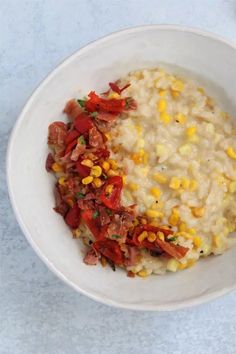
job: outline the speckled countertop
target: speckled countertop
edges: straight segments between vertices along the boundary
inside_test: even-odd
[[[15,220],[8,198],[5,177],[5,157],[7,141],[12,127],[22,107],[32,91],[47,74],[66,57],[87,43],[111,32],[122,28],[140,24],[173,23],[204,28],[236,41],[236,0],[69,0],[0,0],[0,183],[0,354],[73,354],[77,353],[84,354],[127,354],[131,353],[156,354],[236,354],[236,292],[232,293],[211,303],[191,309],[168,313],[150,313],[119,310],[102,305],[76,293],[54,276],[38,258],[26,241]]]

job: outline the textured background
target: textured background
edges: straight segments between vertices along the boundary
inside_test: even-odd
[[[195,26],[212,31],[236,41],[236,0],[60,0],[43,0],[39,1],[15,0],[0,0],[0,163],[0,337],[0,354],[39,354],[43,353],[62,354],[134,353],[151,354],[236,354],[236,292],[213,302],[191,309],[170,313],[140,313],[115,309],[98,304],[76,293],[56,278],[37,257],[26,241],[19,228],[12,213],[7,194],[5,178],[5,156],[7,140],[11,129],[23,105],[33,90],[52,69],[66,57],[87,43],[111,32],[126,27],[143,24],[168,23]]]

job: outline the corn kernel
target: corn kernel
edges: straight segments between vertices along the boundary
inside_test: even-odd
[[[161,112],[160,115],[160,120],[165,124],[169,124],[171,120],[171,116],[167,113],[165,112]]]
[[[198,92],[200,92],[201,94],[205,94],[205,90],[201,87],[199,87],[197,88]]]
[[[231,158],[236,160],[236,151],[232,148],[234,147],[228,147],[226,150],[227,155]]]
[[[110,168],[110,164],[106,161],[105,160],[102,164],[102,167],[106,173]]]
[[[178,92],[182,92],[184,90],[184,86],[185,86],[182,80],[176,79],[178,80],[174,80],[171,86],[171,89]]]
[[[111,92],[108,96],[108,99],[119,99],[120,97],[120,95],[119,94],[115,92]]]
[[[190,210],[192,211],[192,215],[196,217],[197,218],[199,218],[203,216],[205,211],[204,207],[194,207]]]
[[[156,234],[153,232],[148,232],[148,238],[147,238],[150,243],[151,241],[151,243],[155,241],[156,239]]]
[[[142,134],[142,128],[140,124],[137,124],[135,127],[139,136],[140,135]]]
[[[165,97],[167,93],[167,90],[163,89],[160,89],[158,93],[160,97]]]
[[[213,246],[217,248],[220,248],[222,245],[222,241],[220,237],[221,236],[215,235],[213,235]]]
[[[158,110],[160,113],[165,111],[167,106],[167,103],[165,99],[162,98],[158,101],[157,106]]]
[[[90,175],[94,177],[100,177],[102,173],[102,168],[100,166],[96,165],[92,167],[91,170]]]
[[[158,182],[158,183],[163,184],[167,182],[167,177],[160,173],[156,173],[153,175],[153,179]]]
[[[118,168],[118,164],[115,160],[111,159],[109,160],[108,161],[108,162],[113,170],[116,170]]]
[[[179,210],[177,208],[173,208],[171,215],[169,217],[168,221],[172,226],[176,226],[179,222],[180,221]]]
[[[95,177],[93,181],[94,184],[96,188],[100,188],[102,186],[102,182],[100,178]]]
[[[62,166],[61,165],[57,163],[53,163],[52,166],[52,170],[55,172],[62,172],[63,170]]]
[[[92,183],[93,181],[93,177],[91,176],[89,176],[82,179],[82,184],[86,185]]]
[[[123,175],[122,178],[123,181],[123,185],[126,185],[127,181],[126,180],[126,175]]]
[[[160,231],[157,232],[157,236],[160,240],[164,241],[165,239],[164,233]]]
[[[78,228],[74,230],[73,230],[72,234],[73,232],[73,237],[75,238],[79,238],[81,234],[81,232],[79,228]]]
[[[167,270],[174,272],[176,272],[178,268],[179,263],[176,259],[172,258],[168,261],[167,266]]]
[[[187,229],[186,223],[182,222],[181,222],[178,227],[178,229],[181,233],[181,231],[186,231]]]
[[[189,234],[193,236],[196,234],[196,230],[193,228],[189,228],[188,231]]]
[[[178,123],[183,124],[185,124],[186,120],[186,116],[182,113],[178,113],[175,117],[175,119]]]
[[[200,237],[199,236],[195,236],[193,237],[193,241],[194,245],[198,248],[201,247],[202,243],[202,241]]]
[[[191,179],[189,188],[191,192],[195,191],[198,187],[198,182],[196,180],[192,180]]]
[[[154,197],[158,199],[160,197],[161,193],[160,189],[156,187],[152,187],[150,190],[150,192]]]
[[[181,186],[186,190],[189,188],[190,184],[190,180],[186,179],[188,178],[183,177],[181,180]]]
[[[176,177],[172,177],[170,181],[169,186],[170,188],[175,190],[179,189],[181,184],[181,180],[180,179]]]
[[[151,218],[161,218],[163,217],[163,213],[157,210],[149,209],[146,211],[146,215]]]
[[[65,185],[66,178],[65,177],[61,177],[58,179],[58,183],[63,186]]]
[[[171,94],[173,98],[176,98],[180,96],[180,92],[173,90],[171,90]]]
[[[146,270],[142,270],[137,273],[138,275],[139,276],[143,278],[144,278],[148,276],[148,272]]]
[[[142,162],[142,158],[139,153],[135,153],[133,154],[132,154],[131,158],[134,162],[136,164],[141,164]]]
[[[88,159],[84,159],[81,163],[81,165],[83,165],[91,168],[93,165],[93,161],[92,161]]]
[[[166,150],[165,146],[161,144],[157,144],[156,147],[156,155],[159,157],[163,156],[165,154]]]
[[[106,132],[105,134],[104,132],[104,134],[108,141],[111,140],[111,135],[110,134]]]
[[[117,171],[115,171],[111,169],[108,171],[107,172],[107,176],[109,177],[118,176],[119,174],[119,172]]]
[[[145,240],[148,236],[148,232],[147,231],[143,231],[138,237],[138,241],[140,242],[144,241],[144,238]]]
[[[179,270],[183,270],[187,268],[187,262],[183,263],[179,263],[178,268]]]
[[[113,185],[109,184],[106,188],[105,191],[106,193],[111,194],[113,190]]]
[[[142,224],[145,225],[147,224],[147,220],[144,218],[142,218],[141,221]]]
[[[187,144],[183,144],[185,145],[182,145],[179,149],[180,154],[184,156],[188,156],[187,155],[191,154],[192,150],[192,149],[191,145]]]
[[[137,191],[139,189],[139,185],[133,182],[131,182],[128,184],[128,188],[132,191]]]
[[[231,193],[235,193],[236,191],[236,181],[232,181],[231,183],[230,181],[229,188],[229,192]]]
[[[187,262],[187,268],[189,268],[195,265],[196,262],[197,261],[193,259],[189,259]]]
[[[188,137],[192,137],[196,132],[196,126],[190,126],[192,127],[188,127],[186,130],[186,134]]]
[[[159,226],[159,222],[156,220],[152,220],[149,224],[152,226],[158,227]]]

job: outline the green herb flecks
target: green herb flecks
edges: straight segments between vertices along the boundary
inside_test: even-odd
[[[92,216],[93,219],[96,219],[99,215],[99,211],[95,211]]]
[[[121,237],[121,236],[117,234],[113,234],[111,237],[114,239],[120,239]]]
[[[84,108],[86,100],[84,100],[78,99],[77,101],[82,108]]]
[[[78,142],[79,141],[81,145],[86,145],[86,143],[85,139],[83,135],[82,135],[78,138]]]
[[[80,192],[77,192],[76,194],[76,198],[79,199],[83,199],[85,196],[86,195]]]
[[[90,115],[92,118],[96,118],[98,114],[98,113],[99,112],[95,111],[90,114]]]
[[[173,236],[173,237],[168,238],[168,241],[172,242],[177,240],[177,236]]]

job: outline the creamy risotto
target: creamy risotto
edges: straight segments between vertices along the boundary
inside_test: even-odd
[[[162,274],[167,270],[174,271],[191,266],[202,256],[213,254],[217,255],[222,253],[232,244],[232,240],[228,235],[236,229],[236,201],[235,197],[236,187],[236,150],[235,129],[229,116],[205,93],[204,89],[191,80],[175,76],[161,69],[138,71],[131,73],[124,79],[124,83],[130,82],[130,86],[124,94],[133,97],[137,103],[137,110],[131,111],[124,115],[123,119],[118,121],[113,129],[110,144],[116,158],[125,171],[125,186],[122,197],[124,205],[136,204],[140,213],[144,213],[151,220],[153,225],[167,224],[175,231],[176,243],[191,249],[181,260],[152,257],[147,251],[143,251],[142,257],[139,263],[129,269],[136,273],[141,272]]]

